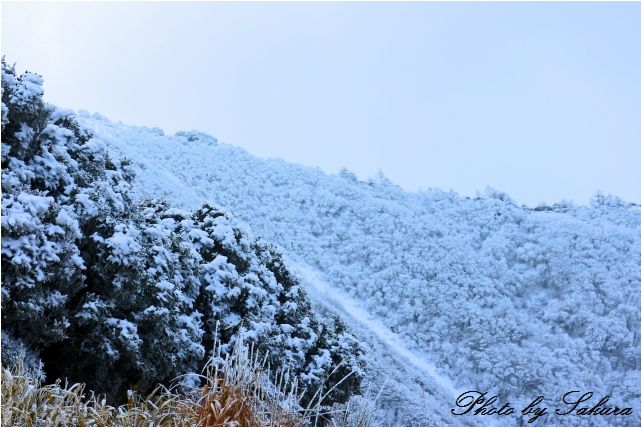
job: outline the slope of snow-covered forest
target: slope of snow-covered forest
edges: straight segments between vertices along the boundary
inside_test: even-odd
[[[360,339],[370,348],[366,378],[375,388],[387,382],[379,402],[387,424],[489,424],[488,418],[459,419],[450,414],[454,401],[451,391],[484,390],[519,409],[541,394],[553,410],[566,391],[593,391],[596,397],[609,395],[613,403],[633,408],[632,416],[556,416],[553,411],[537,420],[534,425],[637,425],[640,421],[640,206],[598,192],[586,207],[564,202],[550,206],[527,207],[518,205],[506,194],[492,190],[473,198],[439,190],[405,192],[382,175],[362,182],[347,170],[335,175],[279,160],[259,158],[200,132],[180,132],[168,137],[158,128],[133,127],[111,122],[102,116],[80,112],[76,119],[106,145],[113,156],[131,159],[138,179],[133,186],[140,196],[161,197],[184,209],[196,209],[207,199],[236,214],[264,239],[279,245],[292,266],[300,266],[299,275],[314,297],[314,284],[325,283],[327,296],[341,292],[332,305],[324,298],[317,299],[326,312],[342,312]],[[516,414],[499,421],[509,425],[525,423]]]
[[[640,206],[598,192],[587,207],[566,203],[534,207],[517,206],[508,195],[492,190],[473,198],[436,190],[405,192],[382,175],[362,182],[346,169],[336,176],[280,160],[260,159],[195,130],[167,136],[158,128],[131,127],[99,116],[62,110],[43,102],[42,77],[31,73],[18,74],[2,61],[2,363],[23,357],[37,375],[83,382],[117,403],[133,385],[141,391],[203,367],[215,340],[228,349],[239,336],[254,343],[275,368],[288,368],[312,400],[315,388],[337,384],[323,396],[327,406],[345,403],[361,391],[376,396],[382,422],[389,425],[524,425],[519,413],[508,416],[454,416],[450,411],[460,391],[483,390],[520,409],[541,394],[547,407],[555,409],[567,391],[592,391],[595,397],[611,396],[611,405],[634,408],[631,415],[587,416],[545,414],[533,425],[638,425],[640,421]]]
[[[261,388],[279,392],[275,383],[292,388],[304,409],[314,404],[318,410],[345,405],[359,392],[365,364],[362,347],[338,316],[323,317],[312,305],[300,282],[289,272],[278,249],[254,235],[242,221],[211,203],[204,203],[192,211],[178,209],[158,199],[136,197],[132,190],[134,176],[131,161],[112,158],[103,142],[75,120],[72,113],[44,103],[41,76],[27,72],[20,75],[2,59],[2,367],[23,363],[33,375],[53,383],[57,378],[86,384],[91,390],[117,405],[127,402],[131,389],[147,395],[160,384],[168,386],[179,379],[190,380],[182,386],[199,386],[201,377],[190,375],[222,362],[239,340],[249,344],[267,366],[270,378],[259,378]]]

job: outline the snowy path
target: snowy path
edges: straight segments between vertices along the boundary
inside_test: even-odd
[[[437,372],[437,368],[432,364],[419,356],[405,346],[400,338],[378,320],[374,318],[349,296],[329,284],[321,278],[320,274],[310,267],[303,264],[289,262],[294,272],[298,273],[308,287],[306,289],[317,301],[323,303],[327,306],[332,305],[331,309],[336,311],[337,307],[372,333],[393,352],[424,373],[434,380],[446,393],[454,399],[464,391],[455,387],[452,381]]]
[[[320,273],[305,263],[297,262],[288,258],[287,263],[288,267],[301,279],[306,290],[313,300],[325,306],[330,313],[340,313],[345,321],[351,320],[350,326],[355,334],[355,322],[370,333],[386,347],[386,353],[404,366],[408,363],[415,369],[425,375],[435,383],[441,390],[432,393],[440,392],[448,403],[437,416],[441,418],[442,422],[448,425],[475,426],[482,422],[478,419],[468,416],[453,417],[449,412],[450,404],[454,404],[456,398],[466,390],[456,387],[450,379],[438,373],[437,369],[434,365],[405,346],[401,338],[382,323],[373,317],[352,298],[323,279]],[[483,417],[483,426],[505,426],[505,421],[500,422],[496,417],[487,416]],[[428,422],[427,415],[424,421]]]

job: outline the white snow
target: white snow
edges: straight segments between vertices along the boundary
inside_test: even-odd
[[[526,400],[543,393],[552,400],[571,386],[607,395],[620,387],[622,401],[639,402],[640,356],[640,207],[599,193],[588,207],[567,203],[531,208],[518,206],[506,195],[491,189],[473,199],[434,189],[415,193],[404,192],[382,176],[363,182],[347,171],[334,175],[277,160],[259,159],[237,148],[193,132],[167,136],[155,130],[111,123],[99,115],[78,117],[112,153],[132,159],[138,176],[135,188],[139,195],[164,198],[180,208],[194,209],[210,199],[248,223],[257,235],[280,246],[289,258],[303,264],[301,275],[310,293],[329,310],[347,316],[349,327],[359,331],[374,349],[369,357],[373,366],[394,374],[394,394],[383,398],[386,406],[400,410],[385,419],[390,423],[418,423],[419,393],[434,392],[425,407],[442,419],[425,419],[432,423],[456,424],[449,412],[453,396],[461,389],[481,389],[513,401]],[[228,245],[237,245],[223,216],[213,225]],[[428,378],[442,393],[418,385],[399,365]],[[398,395],[414,402],[412,408],[395,402]],[[540,422],[546,424],[562,423],[553,417]],[[92,202],[76,199],[90,210]],[[224,271],[212,270],[211,275],[224,275]],[[475,419],[475,423],[486,424],[488,419]]]
[[[419,370],[424,372],[430,377],[454,399],[466,390],[455,387],[452,380],[440,374],[434,364],[419,356],[405,345],[402,340],[379,320],[375,318],[365,310],[353,299],[341,291],[324,281],[319,273],[307,265],[289,261],[288,267],[303,280],[310,295],[318,302],[335,311],[339,310],[367,329],[388,346],[391,351]]]

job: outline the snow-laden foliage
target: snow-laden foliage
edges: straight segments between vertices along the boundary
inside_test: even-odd
[[[74,182],[72,175],[78,162],[71,160],[70,151],[79,150],[80,143],[71,130],[60,126],[62,121],[42,101],[42,78],[29,72],[19,76],[2,62],[2,311],[3,325],[10,324],[16,336],[35,345],[44,345],[62,339],[69,324],[65,306],[69,298],[83,287],[81,270],[84,266],[77,243],[81,231],[73,207]]]
[[[268,360],[273,367],[282,367],[283,361],[290,361],[293,367],[299,367],[299,382],[307,391],[303,400],[310,400],[320,387],[332,387],[342,381],[341,386],[334,389],[327,397],[326,402],[344,402],[359,389],[359,383],[363,373],[360,347],[338,317],[321,321],[310,311],[310,301],[296,279],[289,274],[276,248],[260,240],[249,239],[250,231],[231,215],[206,202],[194,215],[194,222],[183,221],[181,225],[183,234],[191,237],[201,257],[201,282],[205,290],[198,298],[197,307],[205,316],[205,344],[211,346],[214,332],[218,333],[223,343],[233,344],[235,331],[240,331],[243,339],[257,344],[260,352],[268,355]]]
[[[20,367],[36,379],[39,380],[44,380],[43,364],[36,352],[30,349],[20,340],[15,338],[3,330],[1,333],[2,346],[1,353],[2,363],[3,367],[14,368]]]
[[[597,418],[558,418],[553,414],[537,420],[542,424],[639,424],[640,364],[640,206],[598,193],[587,207],[568,203],[530,208],[516,205],[506,194],[491,190],[473,199],[437,190],[406,193],[381,175],[363,183],[347,170],[331,177],[320,171],[276,160],[258,159],[237,148],[221,143],[213,145],[203,138],[188,140],[183,135],[161,136],[143,128],[130,127],[83,113],[78,119],[102,137],[115,152],[128,154],[140,172],[140,193],[165,197],[185,208],[196,208],[202,199],[212,198],[237,215],[265,238],[322,272],[327,281],[344,290],[401,336],[409,346],[424,354],[460,388],[477,389],[497,394],[516,405],[527,404],[538,395],[546,396],[552,408],[569,389],[592,391],[634,407],[634,415],[628,419],[611,417]],[[434,404],[446,408],[451,402]]]
[[[310,302],[295,278],[290,276],[276,248],[253,236],[250,230],[233,216],[207,202],[194,213],[175,209],[160,200],[132,198],[133,167],[128,160],[114,160],[107,152],[105,142],[83,129],[69,113],[43,103],[42,78],[32,73],[19,75],[2,61],[2,314],[3,346],[15,348],[12,337],[20,340],[20,346],[38,353],[45,364],[45,373],[52,379],[65,376],[84,383],[115,401],[123,400],[129,387],[147,392],[159,382],[168,382],[179,375],[200,370],[211,354],[215,341],[230,349],[237,334],[266,356],[274,370],[286,370],[311,392],[351,375],[325,398],[324,404],[344,402],[359,390],[363,361],[362,350],[338,319],[324,319],[312,311]],[[181,138],[215,145],[212,139],[195,132],[183,134]],[[163,132],[149,131],[161,137]]]

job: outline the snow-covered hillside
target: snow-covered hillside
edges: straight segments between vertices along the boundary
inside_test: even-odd
[[[293,265],[302,266],[302,281],[312,287],[317,280],[343,293],[325,310],[354,311],[341,302],[358,305],[353,317],[354,328],[371,347],[369,378],[375,387],[390,377],[380,404],[388,424],[492,424],[486,416],[463,420],[452,415],[453,391],[484,390],[519,409],[541,394],[549,408],[556,409],[563,394],[570,390],[593,391],[596,397],[611,396],[611,404],[634,408],[632,416],[555,416],[552,410],[534,424],[588,425],[637,425],[640,420],[640,206],[598,193],[588,207],[564,203],[551,207],[521,208],[506,195],[492,190],[475,199],[437,190],[407,193],[381,176],[364,183],[347,171],[334,175],[279,160],[260,159],[199,132],[183,132],[167,137],[157,128],[137,128],[111,122],[101,116],[82,113],[77,118],[115,153],[133,160],[138,175],[137,190],[142,194],[165,198],[175,204],[192,210],[211,199],[249,224],[255,233],[281,246]],[[499,420],[508,425],[524,423],[515,415]],[[358,314],[370,314],[370,322]]]
[[[321,411],[324,422],[330,424],[360,391],[365,365],[361,343],[351,334],[338,316],[320,316],[300,283],[285,267],[282,254],[272,245],[256,237],[243,222],[213,204],[204,203],[195,211],[177,209],[165,201],[137,198],[132,191],[132,162],[112,158],[103,144],[64,111],[43,103],[42,77],[32,73],[19,74],[2,59],[2,326],[3,404],[8,394],[22,401],[5,387],[5,368],[18,373],[22,367],[51,383],[58,379],[84,385],[116,406],[129,401],[131,389],[145,395],[161,384],[167,387],[184,378],[183,385],[199,386],[200,378],[188,374],[202,372],[207,367],[219,367],[240,340],[249,343],[257,357],[261,354],[269,379],[251,371],[257,386],[280,395],[280,387],[298,390],[296,404]],[[3,421],[13,409],[2,407]],[[303,416],[302,423],[313,423],[311,417]]]

